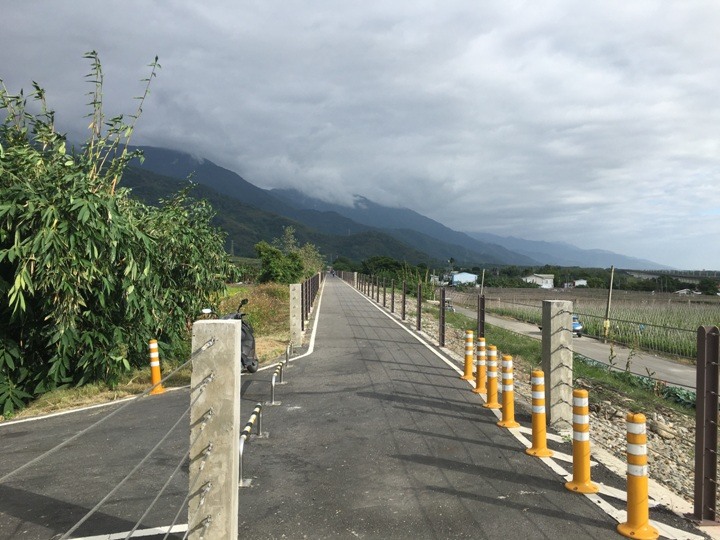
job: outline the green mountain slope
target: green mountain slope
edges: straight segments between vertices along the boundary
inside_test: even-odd
[[[362,232],[339,235],[325,234],[297,221],[255,207],[203,185],[196,185],[192,192],[193,197],[207,199],[217,213],[215,221],[228,235],[228,250],[231,245],[235,255],[250,257],[255,257],[254,245],[262,240],[269,241],[282,236],[283,229],[288,226],[295,227],[295,235],[300,245],[309,242],[315,244],[328,259],[342,256],[358,261],[377,255],[388,256],[414,264],[423,262],[431,266],[439,264],[432,257],[421,251],[409,247],[400,241],[380,231],[366,229]],[[157,174],[147,170],[129,167],[122,178],[120,185],[132,189],[133,195],[149,204],[157,204],[160,199],[165,198],[187,185],[187,181]]]
[[[483,242],[449,228],[409,209],[384,207],[359,196],[353,208],[334,205],[310,198],[295,190],[262,190],[235,173],[206,160],[193,157],[186,153],[151,147],[140,147],[146,156],[141,169],[176,178],[186,178],[192,174],[193,181],[212,188],[220,193],[242,201],[246,204],[290,219],[328,235],[349,234],[380,230],[416,250],[441,260],[452,258],[462,265],[496,264],[535,265],[537,261],[494,244]]]

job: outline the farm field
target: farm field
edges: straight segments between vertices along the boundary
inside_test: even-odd
[[[610,325],[608,339],[631,347],[694,360],[697,353],[697,327],[707,325],[720,326],[720,296],[681,296],[670,293],[652,293],[613,290],[609,315]],[[487,288],[484,292],[486,300],[486,309],[494,314],[512,317],[535,324],[542,324],[542,300],[567,300],[573,302],[574,310],[585,327],[584,334],[602,338],[609,291],[600,289],[517,289]],[[469,306],[477,305],[477,293],[448,291],[454,302]]]

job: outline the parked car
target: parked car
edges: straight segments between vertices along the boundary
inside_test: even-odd
[[[578,316],[573,314],[572,317],[572,333],[578,337],[582,337],[582,331],[584,330],[584,326],[580,321]],[[542,325],[538,325],[538,329],[542,330]]]
[[[577,337],[581,337],[582,336],[582,332],[584,328],[583,324],[580,321],[578,316],[573,314],[572,319],[572,331]]]

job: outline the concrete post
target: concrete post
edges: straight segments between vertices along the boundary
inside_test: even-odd
[[[357,272],[353,272],[353,287],[357,289],[358,287],[358,274]]]
[[[217,341],[212,346],[193,360],[191,383],[190,443],[188,519],[189,540],[220,540],[238,537],[238,498],[240,415],[241,351],[241,321],[223,320],[202,320],[194,322],[192,336],[192,350],[196,351],[213,338]]]
[[[568,301],[545,300],[542,307],[542,369],[545,375],[545,390],[548,425],[561,432],[568,432],[572,430],[573,353],[572,344],[572,321],[573,303]]]
[[[290,284],[290,338],[292,343],[297,346],[302,346],[302,322],[303,318],[302,309],[302,297],[301,284]]]

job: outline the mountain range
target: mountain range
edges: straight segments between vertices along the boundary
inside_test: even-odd
[[[260,241],[280,237],[285,226],[293,226],[299,243],[311,242],[331,259],[340,256],[359,261],[374,255],[384,255],[416,264],[422,262],[433,265],[453,259],[461,266],[506,265],[531,266],[551,265],[607,268],[612,265],[622,268],[645,269],[668,268],[653,262],[602,250],[584,249],[565,243],[532,241],[483,233],[467,233],[453,230],[438,222],[409,209],[387,207],[355,194],[353,206],[342,206],[311,197],[297,190],[261,189],[239,175],[208,160],[180,151],[151,147],[140,147],[144,156],[143,163],[133,161],[123,177],[122,185],[131,188],[134,194],[151,204],[177,191],[188,179],[197,184],[192,196],[208,199],[217,213],[217,224],[228,233],[229,246],[237,255],[254,257],[254,245]]]

